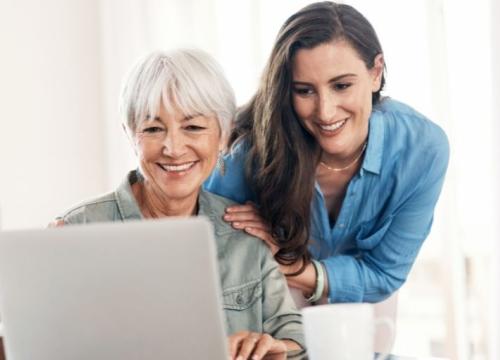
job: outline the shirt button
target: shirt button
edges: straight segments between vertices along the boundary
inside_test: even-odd
[[[344,228],[345,224],[342,223],[340,224],[339,225],[340,228]]]
[[[241,294],[238,294],[236,298],[236,303],[239,305],[243,304],[243,298]]]

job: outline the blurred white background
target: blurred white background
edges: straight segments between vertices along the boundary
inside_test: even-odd
[[[262,69],[279,27],[287,17],[311,1],[215,0],[0,0],[0,194],[1,224],[4,229],[42,227],[63,210],[83,199],[113,189],[136,162],[121,128],[117,110],[118,96],[123,76],[136,59],[147,51],[182,46],[204,48],[219,60],[235,90],[241,106],[255,91]],[[499,359],[500,287],[499,165],[500,109],[500,5],[498,0],[356,0],[346,2],[356,7],[372,22],[381,40],[388,69],[386,94],[410,104],[442,126],[448,134],[451,145],[451,161],[442,196],[438,204],[433,231],[425,244],[408,281],[399,292],[398,327],[394,353],[415,356],[441,356],[453,359]]]

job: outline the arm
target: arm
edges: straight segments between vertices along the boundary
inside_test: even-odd
[[[424,175],[419,174],[421,181],[412,193],[385,224],[367,238],[358,239],[362,256],[337,255],[324,259],[322,263],[326,271],[327,281],[324,296],[329,298],[331,302],[377,302],[382,300],[400,287],[404,282],[423,242],[428,235],[432,222],[434,208],[441,190],[448,162],[449,152],[447,141],[438,147],[428,150],[433,152],[428,165],[429,171]],[[248,204],[232,207],[225,217],[234,227],[239,228],[265,241],[273,252],[277,251],[265,223],[260,217],[256,208]],[[302,274],[287,278],[288,284],[301,290],[306,297],[314,291],[316,283],[316,272],[310,263]],[[295,264],[291,266],[279,266],[283,274],[294,273],[302,264]],[[374,248],[362,250],[363,241],[378,242]],[[421,173],[421,168],[415,170]]]
[[[279,354],[278,358],[286,358],[286,352],[303,348],[304,341],[302,331],[301,317],[296,309],[288,291],[286,282],[268,248],[263,243],[253,243],[257,246],[252,247],[253,258],[260,263],[262,294],[260,298],[260,316],[258,320],[262,322],[261,332],[240,331],[228,337],[230,358],[233,359],[238,358],[245,359],[250,358],[261,359],[264,355]]]
[[[288,350],[296,350],[305,347],[302,326],[302,319],[290,295],[286,281],[271,253],[263,244],[259,244],[262,275],[262,288],[263,292],[262,299],[262,308],[263,332],[271,334],[275,339],[286,340],[289,345]]]

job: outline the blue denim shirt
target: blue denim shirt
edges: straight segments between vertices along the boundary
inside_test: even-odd
[[[408,106],[386,97],[373,108],[369,121],[369,132],[367,148],[360,171],[350,180],[337,221],[331,226],[322,191],[318,184],[315,185],[312,208],[310,252],[315,258],[321,260],[327,271],[329,286],[329,298],[331,302],[378,302],[387,297],[404,283],[422,244],[430,231],[434,209],[442,187],[449,158],[449,146],[447,138],[442,129]],[[243,143],[225,158],[225,177],[215,171],[204,185],[208,190],[239,202],[256,199],[243,173],[247,153]]]
[[[222,220],[225,208],[234,202],[202,190],[199,195],[198,203],[199,215],[206,216],[212,223],[214,227],[222,292],[222,296],[228,335],[243,330],[270,334],[277,339],[292,339],[304,348],[301,318],[289,293],[286,282],[268,248],[261,241],[233,228]],[[136,171],[132,171],[116,191],[85,202],[71,209],[61,216],[65,224],[75,224],[114,221],[124,221],[143,218],[130,185],[141,180]]]

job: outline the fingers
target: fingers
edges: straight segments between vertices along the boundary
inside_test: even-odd
[[[272,352],[273,353],[286,352],[286,345],[281,341],[274,339],[270,334],[265,334],[246,332],[240,332],[229,336],[229,347],[230,359],[241,360],[245,360],[249,359],[254,360],[260,360],[267,354]]]
[[[48,224],[48,228],[52,228],[65,226],[64,225],[64,220],[62,219],[55,219],[55,220],[51,222]]]
[[[266,232],[270,233],[270,227],[266,224],[262,222],[256,221],[234,221],[236,222],[232,222],[232,226],[237,229],[245,229],[250,227],[253,228],[259,229]]]
[[[259,222],[265,223],[264,222],[259,213],[256,209],[251,209],[247,211],[245,211],[229,212],[227,208],[225,213],[224,216],[224,220],[228,221],[229,222],[246,222],[250,221]]]
[[[239,334],[233,334],[228,337],[228,346],[229,358],[230,360],[234,359],[235,356],[237,352],[238,347],[238,343],[239,341],[237,335]]]
[[[226,212],[223,217],[225,221],[230,222],[235,229],[243,230],[251,235],[261,239],[269,246],[273,255],[277,253],[280,248],[275,245],[273,237],[271,234],[271,229],[267,222],[264,221],[260,215],[259,211],[253,203],[248,202],[243,205],[236,205],[226,208]]]
[[[248,359],[257,360],[253,358],[255,357],[250,357],[251,355],[254,351],[254,349],[257,349],[260,345],[260,338],[261,338],[260,334],[255,333],[251,333],[242,341],[236,360],[244,360]]]
[[[268,334],[262,334],[262,335],[256,345],[252,355],[250,359],[254,360],[258,360],[262,359],[265,355],[269,353],[273,347],[275,342],[279,342],[280,341],[274,339],[273,337]],[[285,346],[285,350],[286,352],[286,348]]]
[[[259,229],[268,233],[271,233],[269,224],[263,220],[257,208],[252,203],[248,203],[244,205],[237,205],[227,208],[225,213],[223,217],[225,221],[230,222],[234,228],[242,230],[250,227],[253,228]]]
[[[246,212],[257,211],[257,208],[253,202],[248,201],[244,204],[233,205],[226,208],[226,212],[235,214],[241,212]]]

